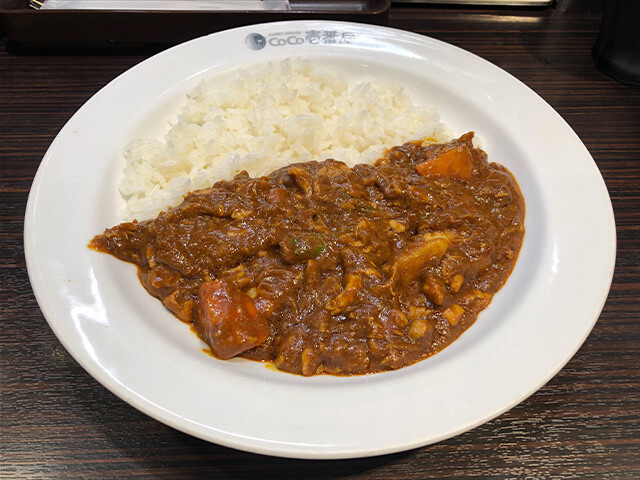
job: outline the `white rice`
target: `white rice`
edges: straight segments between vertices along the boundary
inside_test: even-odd
[[[316,67],[312,63],[294,60],[264,66],[256,69],[239,71],[227,81],[203,81],[189,93],[178,120],[168,132],[163,141],[155,139],[137,139],[130,142],[124,153],[126,164],[119,189],[127,204],[121,216],[126,220],[151,218],[167,208],[179,204],[186,193],[210,186],[218,180],[229,179],[243,169],[253,176],[265,175],[289,163],[333,158],[351,165],[373,161],[381,156],[386,148],[412,140],[428,138],[438,141],[448,140],[437,113],[431,109],[416,105],[399,84],[372,79],[351,85],[345,76],[337,71]]]

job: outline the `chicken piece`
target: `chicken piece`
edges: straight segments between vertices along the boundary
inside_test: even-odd
[[[357,298],[358,293],[363,286],[363,282],[361,277],[357,275],[352,275],[348,274],[345,278],[346,284],[344,290],[334,298],[328,300],[325,306],[326,310],[332,315],[336,315],[342,312],[352,305]]]
[[[441,280],[437,278],[429,276],[423,283],[422,290],[431,302],[436,305],[442,305],[446,294],[445,287]]]
[[[265,342],[269,333],[269,327],[266,317],[256,307],[254,300],[231,282],[223,279],[203,283],[199,289],[197,314],[194,327],[199,336],[210,346],[214,355],[221,359],[228,359]]]
[[[459,292],[464,282],[464,275],[460,274],[456,274],[453,278],[452,277],[449,283],[449,291],[453,294],[455,294]]]
[[[412,322],[408,330],[409,336],[415,340],[418,339],[425,338],[427,339],[427,343],[431,343],[434,335],[434,329],[430,322],[426,319],[417,319]]]
[[[464,309],[457,304],[450,305],[450,307],[443,311],[443,315],[448,322],[453,326],[457,325],[462,317],[464,313]]]
[[[180,290],[176,290],[163,299],[163,304],[177,317],[182,321],[189,324],[193,319],[195,301],[181,294]]]
[[[312,178],[308,171],[296,166],[291,166],[288,170],[288,174],[292,177],[295,183],[305,195],[309,194],[312,188],[311,184]]]

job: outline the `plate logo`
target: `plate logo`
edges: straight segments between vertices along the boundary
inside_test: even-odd
[[[250,49],[255,50],[259,50],[263,48],[266,44],[266,40],[264,36],[258,33],[252,33],[247,36],[245,40],[246,44]]]
[[[278,32],[269,34],[267,37],[259,33],[252,33],[246,36],[245,42],[248,47],[253,50],[260,50],[267,46],[274,47],[280,47],[288,45],[293,46],[306,44],[317,45],[350,45],[355,43],[357,36],[354,32],[347,31],[327,30],[307,30],[303,31]]]

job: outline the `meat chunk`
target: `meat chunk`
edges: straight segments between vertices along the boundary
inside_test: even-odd
[[[256,307],[254,300],[231,282],[221,279],[204,283],[199,287],[197,316],[195,321],[194,327],[201,337],[210,347],[215,356],[222,359],[228,359],[265,342],[269,333],[269,326],[266,318]]]
[[[423,282],[422,290],[431,302],[436,305],[442,305],[446,294],[444,285],[441,280],[435,277],[429,277]]]
[[[343,312],[346,309],[356,300],[358,293],[363,286],[363,282],[361,277],[357,275],[351,275],[349,274],[345,276],[346,284],[344,290],[334,298],[331,299],[326,303],[325,308],[333,315]]]
[[[406,285],[414,281],[418,276],[420,269],[431,262],[440,260],[445,253],[451,241],[452,235],[447,232],[435,232],[424,234],[408,243],[405,247],[394,259],[394,266],[396,266],[399,277],[402,284]]]
[[[296,263],[305,262],[316,257],[324,252],[326,248],[325,242],[320,234],[312,233],[296,233],[285,238],[279,243],[281,255],[289,263]]]

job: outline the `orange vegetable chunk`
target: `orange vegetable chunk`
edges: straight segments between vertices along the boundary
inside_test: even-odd
[[[204,283],[199,287],[197,316],[194,327],[201,337],[211,348],[214,355],[221,359],[228,359],[265,342],[269,333],[269,327],[266,317],[256,307],[254,300],[230,281],[219,279],[214,281]]]
[[[470,178],[473,170],[473,158],[471,153],[466,145],[460,145],[460,146],[437,152],[430,158],[416,165],[416,169],[419,174],[432,177],[435,176],[444,176],[459,179],[465,179]]]

